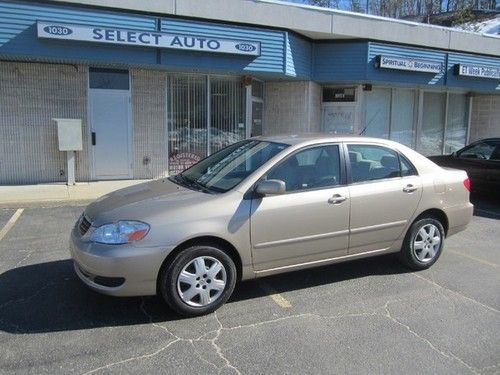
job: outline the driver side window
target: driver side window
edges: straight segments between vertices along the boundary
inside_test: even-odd
[[[291,155],[270,171],[267,175],[267,179],[275,179],[284,181],[286,185],[286,191],[291,192],[339,185],[341,180],[341,169],[339,145],[326,145],[324,146],[314,147],[303,150]]]
[[[457,155],[461,158],[480,159],[486,159],[486,160],[490,159],[494,149],[494,145],[483,142],[477,144],[465,149]]]

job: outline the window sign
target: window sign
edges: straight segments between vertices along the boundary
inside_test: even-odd
[[[485,78],[496,79],[500,79],[500,67],[486,66],[475,65],[467,64],[455,64],[455,75],[471,77]]]
[[[355,88],[353,87],[347,88],[325,87],[323,89],[323,93],[322,102],[355,102]]]
[[[354,132],[356,116],[356,105],[336,105],[334,106],[323,106],[322,110],[323,126],[324,131],[329,133],[340,134],[353,134]]]
[[[416,72],[433,73],[440,73],[442,70],[442,63],[438,61],[426,60],[415,59],[409,58],[405,58],[382,55],[378,55],[375,63],[377,68],[390,69],[412,71]]]
[[[208,37],[150,31],[131,30],[108,27],[66,24],[49,22],[43,22],[39,21],[37,24],[37,38],[81,41],[145,47],[163,48],[200,51],[216,53],[225,53],[241,55],[260,56],[260,42],[241,40],[234,40]]]

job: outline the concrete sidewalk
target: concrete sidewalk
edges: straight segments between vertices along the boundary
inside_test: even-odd
[[[118,189],[144,182],[150,180],[117,180],[113,181],[82,182],[72,186],[69,186],[64,183],[43,184],[31,185],[4,185],[0,186],[0,208],[36,206],[51,205],[59,205],[71,202],[71,203],[80,202],[84,203],[95,199],[101,196]]]

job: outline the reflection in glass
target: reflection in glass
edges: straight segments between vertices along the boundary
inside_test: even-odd
[[[262,129],[263,107],[263,103],[261,102],[253,101],[252,104],[252,120],[251,137],[257,136],[261,136],[262,134]]]
[[[458,94],[449,94],[447,124],[445,136],[445,153],[447,154],[458,150],[465,146],[467,133],[468,113],[469,106],[468,104],[469,100],[466,95]]]
[[[210,153],[213,153],[229,145],[246,138],[245,117],[246,117],[245,106],[246,91],[238,78],[228,77],[210,77],[210,104],[211,106],[210,111],[211,115],[210,122]]]
[[[415,103],[416,99],[416,90],[402,89],[397,89],[393,89],[392,96],[391,130],[390,139],[403,144],[409,147],[412,147],[414,136],[414,129],[413,125],[415,121],[416,113],[416,107]]]
[[[366,92],[366,106],[364,130],[363,135],[383,138],[389,138],[389,132],[390,110],[391,89],[379,88],[374,88],[372,91]]]
[[[186,75],[169,75],[167,79],[167,89],[168,95],[167,104],[168,118],[169,164],[169,173],[174,174],[179,172],[205,157],[207,153],[206,131],[207,125],[207,82],[206,77],[202,76]]]
[[[442,155],[443,137],[445,117],[446,95],[445,93],[424,92],[423,109],[423,119],[420,137],[417,150],[424,155]]]
[[[172,74],[167,77],[167,102],[169,138],[169,174],[175,174],[181,172],[205,157],[229,145],[246,138],[245,113],[246,90],[241,84],[239,78],[231,77],[221,77],[201,75],[190,75]]]
[[[89,88],[94,89],[108,89],[125,90],[129,90],[129,74],[128,70],[113,69],[107,68],[92,68],[92,66],[89,70]]]
[[[174,182],[200,188],[209,192],[218,193],[225,192],[236,186],[266,162],[289,146],[281,143],[247,140],[229,146],[213,154],[185,171],[179,175],[172,178]]]

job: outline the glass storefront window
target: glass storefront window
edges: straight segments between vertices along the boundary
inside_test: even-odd
[[[451,153],[465,146],[466,142],[469,106],[469,99],[466,95],[460,94],[449,94],[447,116],[447,123],[445,135],[445,154]]]
[[[246,138],[246,127],[245,123],[246,113],[246,90],[240,83],[240,79],[232,77],[220,77],[201,75],[190,75],[172,74],[167,77],[168,144],[169,150],[169,174],[175,174],[181,172],[205,157],[210,153],[214,153],[222,148]]]
[[[401,89],[393,89],[392,96],[391,126],[390,129],[390,139],[403,144],[407,146],[412,147],[414,139],[414,125],[416,118],[416,91],[408,89]]]
[[[210,123],[210,153],[214,153],[222,148],[246,138],[246,129],[245,125],[246,109],[245,103],[246,91],[242,86],[239,79],[230,77],[210,77],[210,93],[211,97],[210,104],[210,112],[211,116]]]
[[[469,115],[469,98],[464,94],[440,92],[423,92],[422,113],[421,124],[417,124],[420,95],[418,89],[398,88],[377,88],[364,92],[365,104],[365,115],[362,134],[382,138],[388,138],[411,147],[416,147],[417,151],[425,155],[439,155],[443,153],[450,153],[461,148],[466,144]],[[418,139],[416,139],[417,129],[418,128]]]
[[[419,142],[418,143],[417,150],[424,155],[438,155],[442,154],[442,150],[445,118],[446,98],[446,93],[424,92],[423,103],[423,116]]]
[[[173,75],[167,77],[167,93],[168,129],[169,173],[178,173],[203,158],[207,155],[206,128],[207,130],[207,82],[206,77],[202,76],[180,75]]]
[[[365,92],[366,102],[365,119],[363,135],[382,138],[389,138],[389,132],[390,111],[391,101],[391,89],[381,88],[373,88],[372,91]]]

